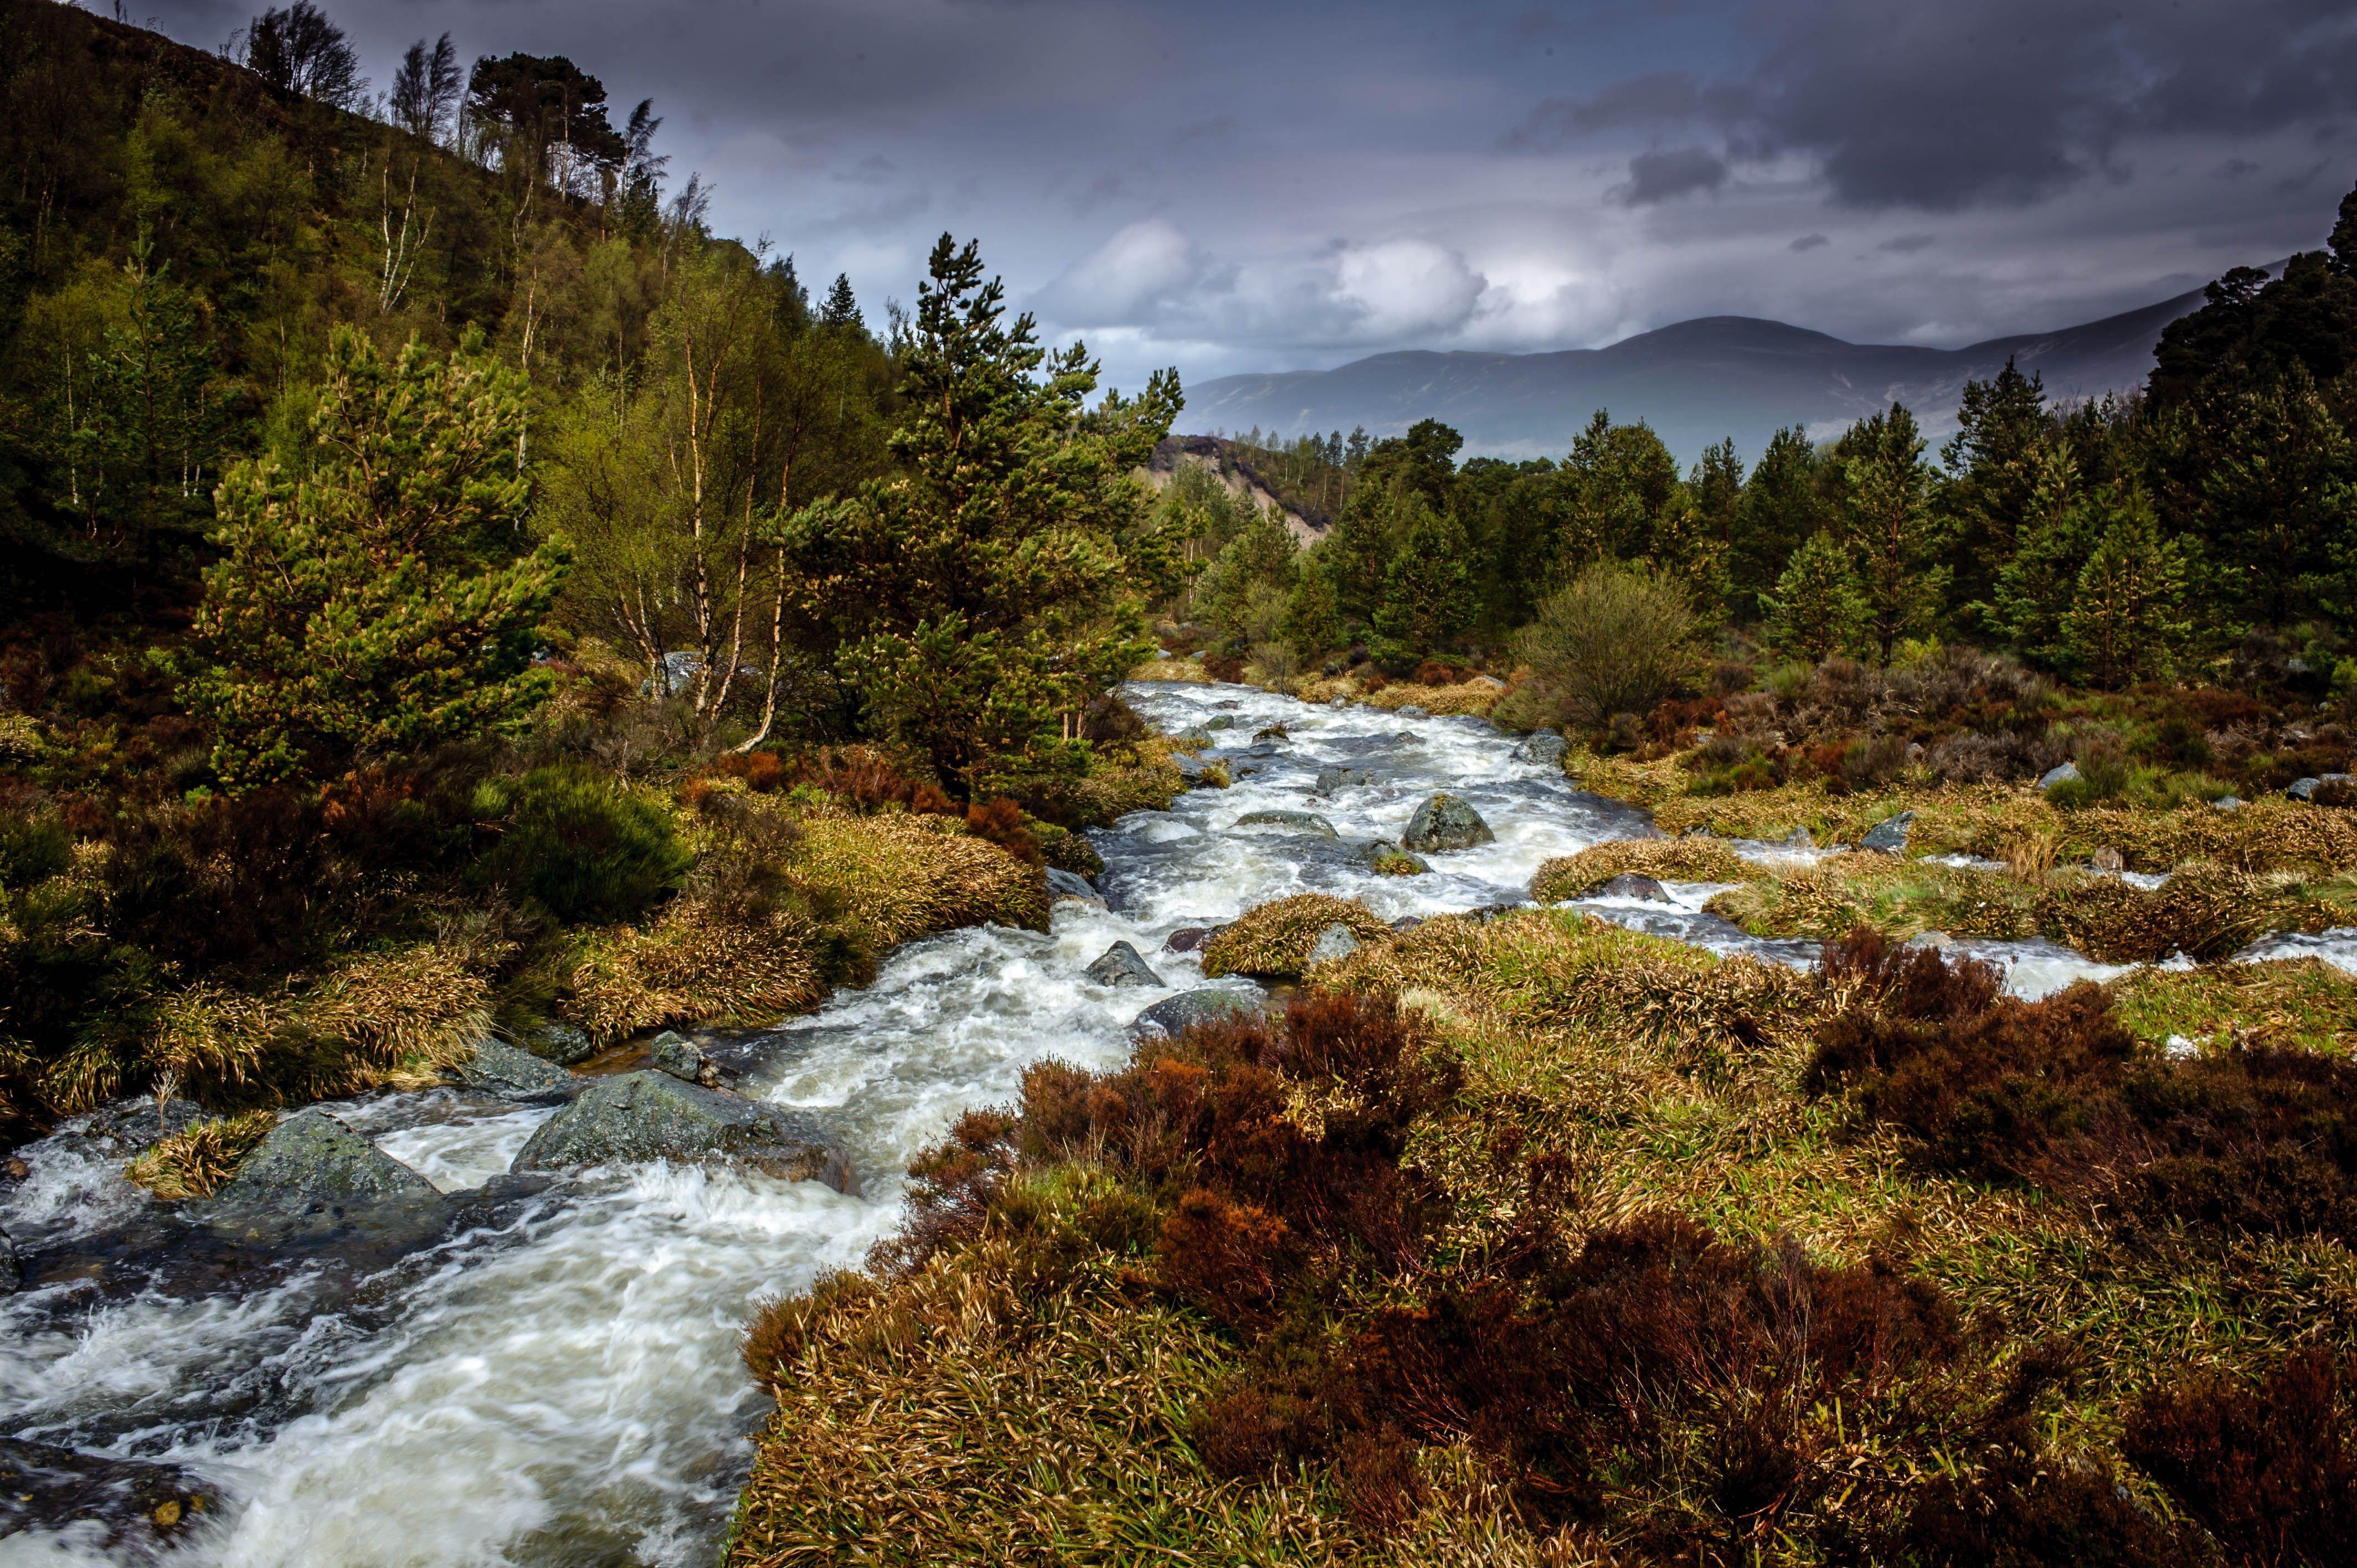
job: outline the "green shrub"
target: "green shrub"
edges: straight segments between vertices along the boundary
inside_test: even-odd
[[[583,768],[551,767],[516,778],[492,779],[478,788],[474,803],[479,819],[501,821],[500,842],[472,869],[477,883],[503,886],[528,896],[562,921],[609,922],[628,918],[677,889],[694,856],[676,840],[670,816],[659,806],[620,789],[602,776]]]
[[[1572,724],[1590,729],[1623,713],[1642,714],[1676,693],[1706,669],[1703,630],[1681,585],[1650,568],[1607,562],[1589,568],[1540,605],[1534,623],[1517,636],[1516,653],[1535,676],[1525,689],[1529,713],[1516,707],[1514,722]]]
[[[63,871],[72,863],[72,839],[55,816],[0,812],[0,887],[23,888]]]

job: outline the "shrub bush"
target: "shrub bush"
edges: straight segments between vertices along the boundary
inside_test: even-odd
[[[1645,567],[1606,563],[1587,568],[1574,582],[1540,604],[1533,623],[1516,637],[1515,658],[1534,672],[1513,715],[1518,724],[1573,724],[1591,730],[1618,714],[1648,712],[1697,677],[1706,666],[1703,628],[1675,580]],[[1541,712],[1526,714],[1522,708],[1535,705]]]
[[[58,817],[45,812],[0,811],[0,888],[24,888],[67,869],[72,862],[72,838]]]
[[[503,886],[526,895],[562,921],[608,923],[628,919],[678,889],[694,856],[677,841],[670,815],[656,804],[622,789],[599,774],[582,768],[553,767],[485,781],[475,793],[478,817],[499,822],[499,843],[472,867],[471,878],[479,885]]]
[[[2152,1476],[2225,1547],[2230,1562],[2257,1565],[2343,1563],[2357,1561],[2357,1366],[2318,1348],[2294,1354],[2276,1373],[2255,1384],[2209,1375],[2147,1394],[2129,1416],[2122,1450]]]

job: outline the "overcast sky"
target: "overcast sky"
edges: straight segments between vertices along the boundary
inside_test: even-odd
[[[1695,315],[1766,315],[1854,339],[1953,346],[2126,310],[2319,242],[2357,169],[2357,7],[2345,0],[1639,0],[1620,3],[1145,4],[1145,0],[321,0],[353,37],[379,89],[408,41],[450,30],[464,58],[518,49],[567,55],[607,82],[618,123],[640,97],[654,98],[674,181],[704,175],[715,229],[790,251],[814,288],[845,270],[877,326],[888,295],[909,300],[934,236],[970,236],[1052,335],[1084,335],[1123,387],[1169,363],[1192,381],[1235,371],[1326,367],[1391,348],[1540,349],[1596,346]],[[131,1],[130,12],[183,41],[218,47],[258,5],[207,0]]]

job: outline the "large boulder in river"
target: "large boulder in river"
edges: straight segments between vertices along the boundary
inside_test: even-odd
[[[466,1086],[521,1098],[567,1094],[579,1080],[576,1075],[533,1054],[493,1039],[485,1039],[477,1046],[473,1055],[451,1069]]]
[[[152,1563],[201,1524],[219,1496],[216,1490],[193,1473],[173,1465],[88,1453],[22,1439],[0,1438],[0,1537],[29,1541],[31,1532],[87,1534],[81,1545],[118,1561]],[[23,1561],[52,1561],[47,1554]]]
[[[1106,901],[1087,878],[1078,874],[1054,867],[1048,867],[1044,874],[1051,902],[1071,899],[1101,908],[1107,908]]]
[[[1493,842],[1495,836],[1486,822],[1471,806],[1451,795],[1444,793],[1433,795],[1416,809],[1401,841],[1408,851],[1427,854],[1460,850]]]
[[[292,1215],[339,1210],[345,1206],[408,1199],[431,1199],[438,1196],[423,1176],[385,1155],[326,1112],[309,1108],[282,1121],[243,1161],[233,1176],[217,1194],[219,1208]]]
[[[0,1295],[12,1294],[21,1287],[23,1281],[23,1267],[15,1245],[5,1231],[0,1231]]]
[[[1142,1040],[1179,1035],[1194,1025],[1232,1020],[1241,1021],[1260,1016],[1265,1010],[1265,1000],[1260,995],[1225,988],[1205,987],[1182,993],[1142,1011],[1129,1026],[1132,1037]]]
[[[1330,821],[1318,813],[1288,810],[1259,810],[1246,812],[1239,816],[1232,825],[1239,829],[1273,829],[1331,838],[1338,836]]]
[[[1567,744],[1561,735],[1553,730],[1543,729],[1532,733],[1517,745],[1512,754],[1512,760],[1560,769],[1567,750]]]
[[[565,1171],[608,1163],[716,1160],[745,1164],[787,1179],[816,1179],[846,1193],[856,1192],[856,1182],[846,1157],[816,1131],[781,1110],[647,1070],[601,1079],[540,1127],[514,1159],[513,1172]]]
[[[1100,984],[1114,987],[1161,988],[1165,983],[1128,941],[1117,940],[1085,969],[1088,978]]]

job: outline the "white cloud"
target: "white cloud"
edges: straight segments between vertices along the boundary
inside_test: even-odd
[[[1167,219],[1157,217],[1129,224],[1066,270],[1039,295],[1039,308],[1065,328],[1105,328],[1135,324],[1173,293],[1194,282],[1202,271],[1202,260],[1184,232]]]

